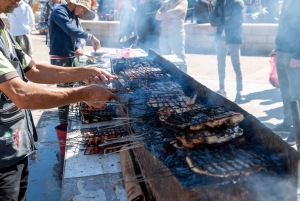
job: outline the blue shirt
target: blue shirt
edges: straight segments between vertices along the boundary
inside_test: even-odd
[[[82,47],[80,40],[80,38],[87,39],[89,34],[80,29],[79,21],[75,14],[68,9],[65,5],[59,5],[52,11],[49,22],[50,49],[50,55],[62,56],[66,56],[71,57],[75,55],[69,51],[75,51],[78,47]]]

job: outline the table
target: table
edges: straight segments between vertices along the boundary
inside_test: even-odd
[[[67,138],[64,166],[64,172],[62,180],[62,186],[61,201],[87,201],[91,200],[104,201],[113,201],[111,200],[128,201],[124,184],[122,180],[123,176],[121,170],[120,161],[120,157],[118,153],[103,155],[105,154],[84,155],[84,151],[82,141],[81,129],[88,128],[92,128],[101,127],[108,122],[101,122],[89,124],[82,124],[80,119],[72,118],[69,119]]]

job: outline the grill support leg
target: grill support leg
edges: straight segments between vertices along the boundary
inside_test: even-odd
[[[290,103],[291,113],[292,115],[293,125],[295,137],[296,142],[297,150],[300,151],[300,118],[299,109],[299,105],[298,101],[293,101],[291,102]]]

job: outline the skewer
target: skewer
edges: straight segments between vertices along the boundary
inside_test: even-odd
[[[116,102],[102,101],[97,101],[99,100],[93,102],[95,103],[99,103],[109,105],[125,105],[128,103]]]

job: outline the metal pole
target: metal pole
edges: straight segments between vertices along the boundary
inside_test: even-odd
[[[300,151],[300,118],[299,109],[299,105],[298,101],[293,101],[291,102],[290,103],[291,112],[293,123],[293,125],[295,137],[296,142],[297,150]]]

